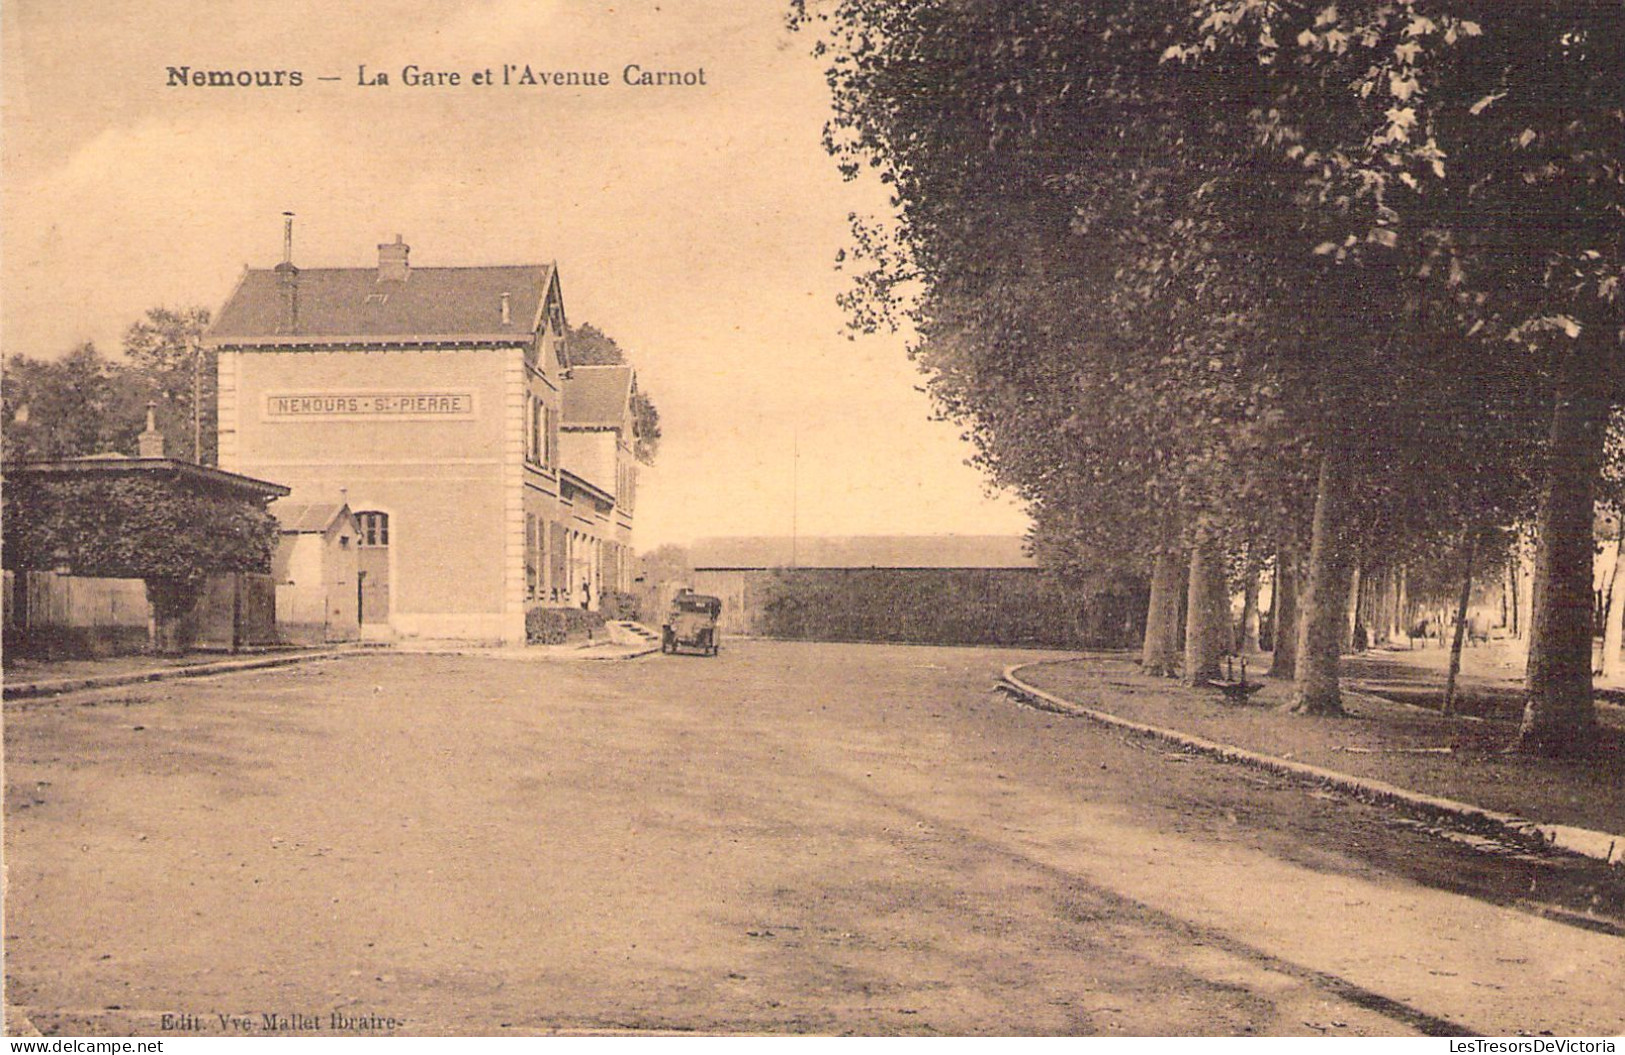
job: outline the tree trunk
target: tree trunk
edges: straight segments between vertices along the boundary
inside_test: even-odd
[[[1615,562],[1609,589],[1609,602],[1601,660],[1601,673],[1608,677],[1617,676],[1621,671],[1622,639],[1625,635],[1625,520],[1621,522],[1615,548]]]
[[[1220,657],[1237,653],[1236,636],[1237,625],[1232,609],[1225,555],[1221,550],[1216,550],[1213,556],[1214,565],[1212,571],[1214,577],[1209,596],[1213,611],[1212,624]]]
[[[1298,626],[1297,584],[1299,577],[1296,561],[1291,551],[1283,547],[1278,551],[1275,580],[1272,592],[1272,607],[1274,614],[1272,622],[1273,652],[1269,677],[1281,679],[1295,678]]]
[[[1456,622],[1451,649],[1444,698],[1441,710],[1445,716],[1453,715],[1457,682],[1467,621],[1467,612],[1470,601],[1474,558],[1477,538],[1476,533],[1470,533],[1465,540],[1465,555],[1462,584],[1456,609]]]
[[[1349,475],[1346,452],[1333,448],[1322,455],[1314,516],[1310,558],[1300,602],[1294,712],[1323,715],[1343,715],[1339,687],[1339,660],[1349,625],[1347,612],[1353,548],[1349,534],[1351,526],[1347,510]]]
[[[1244,586],[1244,598],[1241,622],[1241,639],[1240,650],[1243,655],[1253,655],[1259,652],[1260,615],[1259,608],[1261,570],[1256,557],[1249,557]]]
[[[1346,633],[1343,646],[1343,652],[1363,651],[1363,645],[1359,631],[1363,614],[1361,602],[1361,586],[1362,570],[1358,564],[1353,564],[1348,580],[1347,617]]]
[[[1579,357],[1572,354],[1559,380],[1551,429],[1545,480],[1537,516],[1537,538],[1526,679],[1526,705],[1516,744],[1518,750],[1545,756],[1573,756],[1588,752],[1595,738],[1596,719],[1592,693],[1592,653],[1593,625],[1591,615],[1594,493],[1603,455],[1610,403]]]
[[[1510,634],[1514,640],[1522,639],[1521,592],[1519,570],[1519,544],[1515,542],[1513,555],[1509,561],[1507,570],[1509,593]]]
[[[1534,554],[1535,540],[1532,538],[1526,542],[1520,542],[1517,552],[1517,568],[1519,584],[1520,633],[1519,642],[1526,660],[1532,628],[1532,615],[1534,608]]]
[[[1189,568],[1187,619],[1185,645],[1184,682],[1188,685],[1199,685],[1221,676],[1220,663],[1224,640],[1228,633],[1228,615],[1220,623],[1218,599],[1223,597],[1223,562],[1212,539],[1202,536],[1192,549]]]
[[[1400,631],[1406,636],[1407,648],[1411,647],[1411,639],[1410,634],[1413,626],[1408,595],[1408,570],[1405,566],[1401,566],[1398,572],[1396,607],[1396,615]]]
[[[1505,576],[1503,574],[1500,585],[1500,606],[1501,610],[1499,627],[1505,630],[1510,630],[1511,625]]]
[[[1180,593],[1183,587],[1183,561],[1178,555],[1158,551],[1154,562],[1142,655],[1142,671],[1160,676],[1174,676],[1178,674],[1180,657],[1179,622]]]
[[[1389,589],[1391,574],[1389,567],[1383,566],[1375,569],[1374,573],[1367,576],[1366,596],[1369,643],[1373,647],[1388,640],[1391,598]]]
[[[1259,646],[1262,652],[1268,645],[1268,651],[1273,652],[1275,647],[1275,640],[1278,628],[1279,578],[1279,563],[1282,555],[1277,551],[1270,581],[1271,589],[1269,607],[1262,613],[1259,640]]]
[[[1396,644],[1407,629],[1403,624],[1401,569],[1397,567],[1390,567],[1387,584],[1388,592],[1388,605],[1386,611],[1388,626],[1387,639],[1392,644]]]

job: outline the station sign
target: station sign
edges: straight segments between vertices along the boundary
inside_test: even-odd
[[[471,391],[418,391],[347,391],[268,393],[264,397],[264,418],[269,421],[292,421],[377,419],[400,420],[452,420],[473,418],[477,412],[475,394]]]

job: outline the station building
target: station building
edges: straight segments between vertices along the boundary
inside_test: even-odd
[[[597,607],[604,592],[629,586],[636,469],[630,403],[636,380],[630,366],[570,368],[565,310],[556,265],[413,268],[402,238],[379,246],[376,268],[300,268],[291,263],[291,237],[281,265],[245,271],[204,340],[218,352],[220,465],[224,468],[277,481],[292,489],[287,503],[351,509],[359,546],[355,612],[362,638],[421,637],[522,643],[527,609],[537,606]]]

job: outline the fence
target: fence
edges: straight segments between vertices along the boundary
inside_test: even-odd
[[[19,653],[52,657],[109,655],[145,649],[149,636],[149,608],[143,580],[79,577],[47,571],[5,572],[5,643],[8,650],[16,649]]]
[[[48,571],[8,571],[4,572],[4,625],[6,650],[44,658],[92,657],[146,651],[151,647],[151,610],[143,580],[72,576]],[[173,638],[175,646],[226,649],[277,643],[275,585],[269,574],[221,573],[209,576],[194,609],[180,620]]]

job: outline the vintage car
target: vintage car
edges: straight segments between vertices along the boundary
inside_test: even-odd
[[[673,599],[666,621],[662,627],[662,652],[675,653],[683,648],[698,649],[703,654],[715,656],[719,648],[717,626],[722,602],[716,597],[683,591]]]

